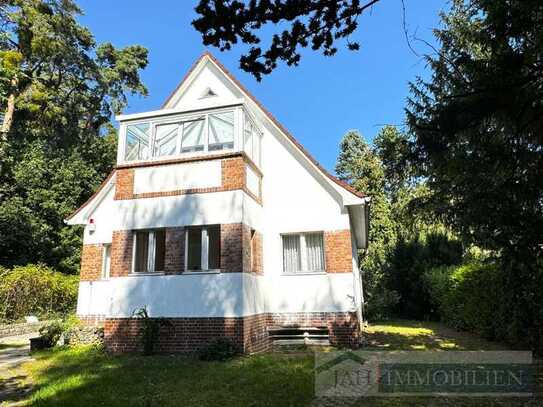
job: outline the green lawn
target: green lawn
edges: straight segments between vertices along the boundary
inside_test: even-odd
[[[204,362],[180,356],[171,356],[107,355],[91,347],[79,347],[70,349],[57,349],[33,354],[36,360],[25,367],[35,386],[35,391],[28,402],[33,405],[56,406],[126,406],[305,406],[310,405],[313,398],[313,351],[272,353],[242,357],[226,362]],[[395,321],[371,326],[367,330],[368,349],[403,350],[443,349],[450,350],[505,349],[498,344],[489,343],[474,336],[448,329],[439,324],[408,321]],[[364,399],[353,405],[366,406],[394,406],[445,405],[449,406],[540,405],[541,400],[515,400],[446,398],[382,398],[378,399]]]
[[[508,350],[507,346],[497,343],[487,341],[477,336],[455,330],[447,327],[440,323],[405,320],[398,320],[372,324],[364,330],[368,348],[384,350],[455,350],[459,351],[468,350]]]

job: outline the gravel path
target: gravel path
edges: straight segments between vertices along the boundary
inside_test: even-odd
[[[20,365],[33,359],[29,356],[29,338],[38,336],[37,332],[30,334],[0,338],[0,406],[14,406],[21,405],[21,400],[25,398],[31,390],[31,385],[29,379]]]

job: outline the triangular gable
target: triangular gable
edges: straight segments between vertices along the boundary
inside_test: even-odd
[[[193,68],[171,95],[162,107],[164,109],[174,109],[178,111],[204,109],[209,107],[233,104],[239,103],[239,101],[243,96],[239,89],[230,82],[220,70],[211,60],[204,58],[200,58]]]
[[[102,200],[106,196],[110,189],[114,187],[115,181],[115,170],[112,170],[108,176],[91,196],[75,211],[69,216],[65,220],[66,223],[72,225],[77,224],[81,224],[85,223],[83,218],[88,216],[96,207]]]
[[[199,83],[201,87],[211,87],[221,84],[227,93],[224,97],[229,98],[233,101],[244,96],[254,104],[261,112],[279,131],[309,162],[317,171],[335,184],[351,194],[358,199],[366,197],[365,195],[326,171],[292,135],[231,73],[210,53],[206,51],[202,55],[195,63],[183,79],[162,105],[161,109],[179,109],[192,101],[196,93],[194,87],[199,88],[193,84]],[[222,75],[213,75],[213,80],[210,75],[206,78],[212,82],[201,81],[197,81],[196,78],[203,78],[200,76],[218,72],[222,73]],[[221,80],[220,76],[224,76],[228,81]],[[200,100],[213,99],[217,98],[205,98]],[[195,108],[193,103],[190,107]],[[227,104],[222,101],[221,104]]]

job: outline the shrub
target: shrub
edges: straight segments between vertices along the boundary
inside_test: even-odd
[[[391,310],[395,308],[399,301],[399,296],[396,291],[390,290],[385,287],[379,286],[375,290],[372,296],[368,300],[365,309],[365,316],[368,320],[372,321],[387,320],[391,315]]]
[[[155,346],[159,339],[161,327],[165,327],[172,328],[172,323],[168,319],[162,318],[154,318],[150,317],[146,307],[143,307],[133,312],[133,316],[142,320],[142,327],[140,333],[144,355],[148,356],[153,354],[155,350]]]
[[[224,361],[229,359],[241,353],[239,348],[230,340],[226,338],[219,338],[199,352],[199,359],[205,361]]]
[[[52,347],[56,345],[65,329],[65,326],[61,320],[55,320],[43,326],[39,330],[39,334],[43,339],[47,347]]]
[[[387,283],[387,289],[397,292],[399,296],[397,304],[394,310],[394,314],[403,317],[421,319],[434,319],[438,317],[434,312],[425,282],[424,276],[428,270],[435,267],[455,265],[461,263],[463,252],[461,242],[446,232],[438,231],[433,231],[426,234],[415,237],[409,240],[400,238],[388,256]]]
[[[504,327],[508,325],[505,320],[507,313],[504,309],[508,294],[503,280],[501,271],[497,264],[469,263],[460,266],[444,267],[439,267],[429,270],[425,275],[425,280],[432,304],[436,307],[441,320],[451,326],[460,329],[480,333],[488,339],[504,339]]]
[[[77,301],[78,277],[65,275],[54,271],[50,268],[40,265],[28,265],[24,266],[15,266],[12,270],[0,269],[0,320],[12,321],[28,315],[48,316],[56,314],[66,314],[74,310]]]

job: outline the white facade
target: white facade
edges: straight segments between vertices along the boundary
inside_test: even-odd
[[[185,273],[175,275],[153,274],[112,277],[80,283],[77,314],[83,316],[130,317],[135,309],[146,306],[151,316],[172,317],[241,317],[264,313],[329,312],[361,311],[362,291],[357,261],[357,250],[366,247],[368,199],[356,195],[333,180],[310,159],[270,115],[209,55],[204,55],[160,111],[117,117],[121,124],[117,165],[126,165],[126,126],[135,123],[170,123],[188,117],[200,117],[207,112],[233,110],[235,131],[232,152],[247,150],[243,130],[244,117],[250,118],[258,133],[259,153],[250,153],[259,172],[247,164],[245,171],[246,190],[213,191],[221,186],[221,159],[136,167],[133,180],[134,199],[115,200],[116,172],[103,188],[70,219],[69,224],[85,224],[84,245],[110,244],[115,231],[242,223],[262,234],[262,274],[209,272]],[[347,273],[308,272],[285,273],[283,264],[282,235],[292,233],[341,231],[350,229],[352,237],[352,270]],[[147,158],[142,161],[157,163],[167,159],[204,156],[223,152],[202,151],[182,153],[178,144],[175,156]],[[193,189],[196,193],[149,197],[144,195]],[[261,204],[254,198],[261,195]]]

